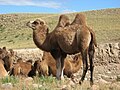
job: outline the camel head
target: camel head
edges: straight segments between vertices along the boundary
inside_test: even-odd
[[[18,58],[17,63],[22,63],[23,61],[23,59],[22,58]]]
[[[0,48],[0,58],[3,59],[7,54],[8,56],[8,50],[7,52],[6,47],[2,47],[4,48]]]
[[[47,32],[48,34],[48,27],[43,20],[39,19],[34,20],[36,21],[31,21],[27,22],[27,25],[28,27],[33,29],[34,30],[39,30],[43,32]]]

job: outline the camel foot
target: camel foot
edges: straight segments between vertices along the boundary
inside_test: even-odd
[[[80,79],[79,84],[82,85],[83,80],[82,82]]]
[[[94,81],[90,81],[90,86],[92,87],[94,83],[92,82]]]
[[[57,77],[56,76],[57,80],[61,80],[61,77]]]
[[[64,76],[62,76],[61,79],[62,80],[64,81]]]

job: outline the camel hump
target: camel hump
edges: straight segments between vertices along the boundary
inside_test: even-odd
[[[66,40],[64,41],[69,45],[71,45],[75,37],[76,32],[72,31],[68,31],[67,29],[63,31],[63,34],[62,32],[60,33],[59,34],[62,41]]]
[[[74,25],[75,24],[83,25],[87,25],[86,20],[86,16],[84,14],[80,13],[76,14],[74,21],[70,24]]]

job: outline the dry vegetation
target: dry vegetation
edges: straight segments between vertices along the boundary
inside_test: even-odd
[[[26,26],[26,22],[30,20],[33,20],[37,18],[41,18],[46,21],[49,26],[51,31],[53,30],[53,29],[56,25],[58,21],[59,14],[1,14],[0,17],[0,47],[7,46],[5,47],[12,48],[25,48],[36,47],[33,42],[32,37],[32,31]],[[67,78],[66,77],[64,81],[59,81],[55,79],[55,78],[51,76],[47,77],[41,77],[35,76],[32,81],[27,81],[26,78],[20,78],[12,76],[8,76],[10,77],[0,78],[0,90],[4,90],[6,89],[3,89],[3,85],[7,83],[11,83],[12,84],[12,88],[9,86],[8,85],[9,89],[7,88],[9,90],[120,90],[120,75],[115,82],[107,82],[99,80],[94,80],[97,81],[94,86],[91,88],[89,84],[89,80],[85,80],[82,86],[73,83]],[[83,12],[87,17],[87,21],[89,26],[92,27],[96,34],[97,40],[98,43],[115,42],[120,42],[120,8],[116,8],[118,9],[109,9],[93,11]],[[69,15],[70,20],[72,20],[76,13],[71,13],[73,14],[67,14],[68,17]],[[106,68],[100,69],[102,68],[97,68],[96,71],[99,69],[104,71],[105,69]],[[103,74],[102,72],[101,75]]]
[[[51,32],[56,25],[58,21],[59,14],[1,14],[0,17],[0,46],[6,46],[10,48],[22,48],[35,47],[35,46],[32,40],[32,31],[26,26],[26,22],[30,21],[28,20],[33,20],[37,18],[41,18],[46,21],[49,26]],[[115,42],[120,41],[120,9],[118,8],[116,9],[110,9],[100,10],[94,11],[82,12],[83,13],[86,15],[88,24],[91,28],[92,27],[96,34],[97,40],[98,43],[109,42]],[[73,14],[66,14],[69,16],[70,20],[75,19],[72,17],[74,17],[76,13],[71,13]]]

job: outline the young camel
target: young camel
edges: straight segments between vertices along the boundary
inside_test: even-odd
[[[14,56],[14,52],[11,48],[8,52],[6,48],[7,47],[2,47],[4,48],[0,49],[0,58],[3,60],[5,69],[8,71],[10,71],[10,69],[11,69],[13,65]]]
[[[92,34],[87,26],[88,25],[82,25],[78,23],[74,25],[69,25],[64,27],[56,28],[50,34],[48,27],[43,20],[38,19],[34,21],[29,21],[26,25],[33,29],[33,40],[37,47],[43,50],[44,51],[50,52],[53,57],[55,58],[56,62],[56,69],[57,67],[56,75],[57,79],[61,79],[63,77],[64,61],[65,57],[66,59],[67,54],[75,54],[81,52],[83,64],[83,72],[80,82],[79,80],[80,85],[83,81],[85,77],[86,73],[88,69],[88,62],[87,57],[89,54],[90,66],[91,76],[90,80],[90,84],[93,85],[93,67],[94,67],[93,63],[94,53],[95,51],[94,44],[95,46],[93,37],[94,38],[93,32]],[[80,20],[82,19],[77,19]]]
[[[17,76],[21,75],[26,76],[31,76],[31,77],[35,75],[36,72],[35,71],[32,65],[32,61],[30,60],[29,60],[25,62],[23,62],[22,58],[19,58],[17,61],[17,62],[13,67],[10,73],[10,75]]]
[[[0,78],[3,77],[8,76],[8,74],[5,68],[4,67],[4,63],[2,59],[0,59]]]
[[[40,60],[36,61],[36,66],[35,67],[37,68],[37,72],[38,70],[40,77],[42,75],[47,76],[51,74],[54,76],[56,76],[56,61],[55,60],[49,52],[44,52],[42,59],[42,61]],[[70,77],[74,74],[72,73],[76,73],[79,69],[80,71],[80,69],[82,65],[82,60],[80,59],[82,59],[80,54],[75,55],[72,59],[72,57],[67,57],[65,60],[64,71],[64,75],[68,76],[66,77]]]
[[[10,71],[13,66],[14,58],[15,58],[14,51],[11,49],[10,49],[8,54],[3,58],[4,64],[5,69],[8,71]]]

